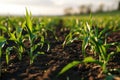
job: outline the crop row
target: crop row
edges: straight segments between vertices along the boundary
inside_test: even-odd
[[[106,67],[111,57],[115,54],[119,52],[120,52],[120,43],[118,42],[107,43],[107,36],[113,31],[120,30],[120,19],[116,16],[115,18],[111,17],[105,17],[105,16],[102,18],[98,17],[92,18],[92,16],[91,16],[88,18],[84,18],[74,17],[70,18],[66,17],[62,17],[60,21],[58,18],[50,19],[52,18],[32,18],[31,13],[29,14],[27,10],[26,11],[26,16],[23,18],[12,18],[6,17],[8,18],[1,18],[0,23],[0,60],[4,54],[7,65],[8,63],[9,65],[11,52],[15,51],[17,54],[18,59],[21,61],[23,57],[23,53],[26,52],[28,53],[30,61],[30,64],[33,64],[34,61],[39,54],[43,54],[46,52],[40,51],[35,50],[39,47],[42,49],[43,46],[46,45],[47,49],[46,51],[49,51],[51,45],[49,44],[51,43],[50,40],[48,40],[49,35],[48,32],[52,33],[52,38],[54,37],[56,41],[61,41],[59,38],[59,34],[56,33],[60,31],[69,31],[64,35],[64,39],[62,40],[62,44],[63,48],[67,45],[68,45],[75,41],[76,40],[82,41],[82,53],[84,57],[84,60],[82,61],[74,61],[65,66],[60,72],[59,75],[63,74],[65,72],[69,69],[79,64],[91,63],[95,63],[102,67],[103,73],[108,74],[109,72],[110,71]],[[87,56],[86,51],[86,50],[89,46],[91,52],[94,53],[94,56],[98,56],[98,59],[95,59],[90,56]],[[111,48],[111,46],[115,46],[116,47],[114,51],[109,51],[107,50]],[[1,64],[0,66],[1,69]],[[1,59],[0,62],[1,63]]]

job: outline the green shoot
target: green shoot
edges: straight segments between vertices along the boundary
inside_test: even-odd
[[[12,47],[8,47],[6,50],[6,60],[7,66],[9,64],[10,56],[10,51],[14,48]]]

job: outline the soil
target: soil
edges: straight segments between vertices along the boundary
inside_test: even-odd
[[[105,79],[106,75],[100,72],[102,71],[101,67],[99,67],[99,65],[91,63],[84,64],[80,64],[72,68],[60,76],[58,78],[57,75],[62,68],[69,63],[75,60],[79,60],[79,61],[83,60],[83,54],[82,56],[81,46],[82,42],[77,40],[72,43],[68,45],[63,48],[62,45],[62,43],[65,37],[63,36],[70,31],[66,31],[64,30],[58,33],[57,33],[59,40],[60,41],[54,41],[56,40],[49,39],[51,43],[50,42],[51,47],[49,51],[46,51],[46,46],[44,46],[42,50],[38,48],[37,50],[40,50],[46,53],[38,56],[37,57],[34,62],[34,63],[30,65],[29,62],[29,58],[27,53],[25,52],[23,53],[23,57],[21,61],[19,60],[15,51],[12,51],[10,57],[10,61],[8,65],[6,63],[5,59],[5,55],[3,55],[2,60],[2,64],[1,62],[2,68],[2,75],[0,79],[1,80],[101,80]],[[120,52],[118,52],[112,57],[107,66],[108,69],[113,69],[115,68],[120,69]],[[120,31],[116,31],[118,32],[113,32],[108,36],[107,40],[109,43],[112,42],[120,42]],[[115,76],[114,80],[120,80],[120,72],[115,71],[111,71],[111,73]],[[94,57],[92,53],[88,53],[88,57],[89,55]],[[110,50],[114,50],[114,47],[110,49]],[[60,31],[60,28],[59,29]]]

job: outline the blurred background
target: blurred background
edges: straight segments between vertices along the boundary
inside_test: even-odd
[[[25,14],[25,10],[26,8],[32,12],[32,15],[37,16],[48,16],[69,15],[75,15],[86,14],[93,13],[108,12],[120,10],[120,0],[58,0],[60,1],[56,0],[0,0],[0,15],[11,15],[16,16],[14,15],[20,16]]]

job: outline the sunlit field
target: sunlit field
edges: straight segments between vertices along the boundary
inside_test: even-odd
[[[84,14],[80,15],[62,16],[46,16],[48,17],[40,16],[32,16],[32,13],[26,9],[26,12],[25,16],[18,17],[16,16],[1,16],[0,19],[0,74],[0,80],[120,80],[120,11],[107,12],[99,13]]]

